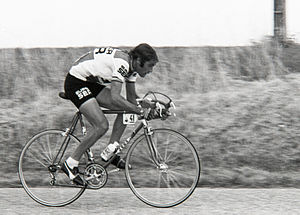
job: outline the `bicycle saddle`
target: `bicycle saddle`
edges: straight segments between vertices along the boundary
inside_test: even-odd
[[[65,92],[59,92],[59,97],[63,99],[69,100],[70,99],[66,96]]]

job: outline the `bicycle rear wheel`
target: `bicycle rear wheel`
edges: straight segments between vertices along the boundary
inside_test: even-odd
[[[20,155],[18,168],[20,180],[25,191],[32,199],[41,204],[47,206],[54,206],[52,207],[64,206],[71,203],[80,197],[85,190],[85,186],[76,186],[71,184],[70,180],[60,169],[60,167],[64,161],[74,150],[78,146],[80,142],[76,137],[72,135],[66,136],[64,131],[58,130],[47,130],[37,134],[26,143]],[[54,160],[58,152],[63,153],[60,148],[64,141],[65,140],[69,141],[68,147],[66,149],[60,163],[54,163]],[[80,171],[83,172],[87,162],[86,156],[83,157],[80,162],[79,167]]]
[[[125,172],[127,181],[132,191],[140,200],[149,205],[162,208],[175,206],[185,201],[194,191],[198,183],[200,176],[200,162],[195,148],[187,138],[178,132],[168,129],[154,129],[153,134],[149,136],[155,151],[156,151],[158,163],[154,162],[153,156],[149,147],[149,143],[145,134],[136,139],[128,151],[126,162]],[[128,168],[130,164],[132,168]]]

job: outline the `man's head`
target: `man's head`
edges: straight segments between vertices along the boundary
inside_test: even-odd
[[[132,59],[132,69],[138,73],[141,77],[145,77],[146,75],[147,74],[152,72],[153,68],[158,61],[158,58],[156,53],[154,49],[149,45],[145,43],[144,43],[137,46],[129,52],[130,55]]]

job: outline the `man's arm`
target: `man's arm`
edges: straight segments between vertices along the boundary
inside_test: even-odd
[[[131,94],[132,90],[135,92],[135,86],[128,87],[133,89],[131,89],[129,89],[130,93],[130,95],[129,95],[128,94],[128,89],[125,91],[127,91],[127,97],[129,101],[128,101],[123,97],[119,94],[121,94],[122,86],[122,82],[116,81],[112,81],[111,86],[111,95],[113,102],[116,106],[120,107],[120,109],[128,111],[132,111],[139,114],[141,113],[141,109],[138,107],[137,107],[135,99],[136,99],[136,95],[134,92],[134,96],[132,95]],[[134,102],[130,102],[133,101],[134,99]],[[128,97],[128,96],[130,96],[130,98]],[[127,89],[127,84],[126,87]]]
[[[129,102],[134,104],[137,105],[136,99],[140,97],[137,96],[135,85],[135,82],[126,82],[126,97]]]

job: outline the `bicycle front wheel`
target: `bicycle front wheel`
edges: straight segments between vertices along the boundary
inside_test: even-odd
[[[200,162],[195,148],[187,138],[178,132],[168,129],[154,129],[152,135],[146,135],[144,134],[134,141],[127,154],[125,172],[127,181],[132,191],[140,200],[149,205],[162,208],[175,206],[186,200],[194,191],[198,183],[200,176]]]
[[[73,152],[80,142],[75,136],[71,135],[67,136],[65,132],[60,130],[46,130],[36,135],[27,142],[20,155],[18,168],[20,180],[24,189],[31,198],[42,205],[58,207],[59,206],[64,206],[71,203],[80,197],[86,188],[82,186],[81,187],[71,184],[69,179],[60,169],[60,167],[66,158]],[[79,169],[84,169],[86,165],[86,158],[84,155],[83,158],[80,162]],[[59,161],[54,161],[58,153],[63,153],[62,159]],[[68,145],[65,152],[61,149],[61,145],[67,141]]]

